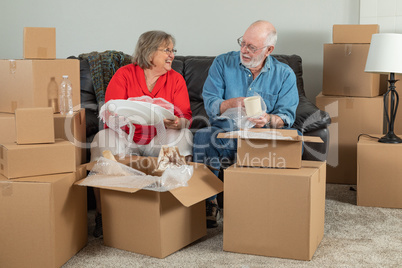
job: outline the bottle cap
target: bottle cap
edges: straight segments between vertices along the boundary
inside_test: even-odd
[[[65,78],[68,78],[68,75],[64,75],[61,77]]]

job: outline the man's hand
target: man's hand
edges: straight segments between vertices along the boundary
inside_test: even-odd
[[[279,116],[272,114],[268,114],[264,112],[260,117],[256,118],[249,118],[248,120],[254,123],[256,128],[261,128],[268,124],[268,127],[273,128],[281,128],[284,126],[284,122],[283,121]]]
[[[237,97],[239,98],[234,98],[226,100],[221,103],[220,110],[220,114],[223,114],[227,109],[232,108],[240,107],[244,107],[244,101],[245,97]]]
[[[178,118],[176,115],[174,120],[164,119],[164,124],[167,129],[174,129],[179,130],[188,126],[189,122],[187,119],[183,118]]]

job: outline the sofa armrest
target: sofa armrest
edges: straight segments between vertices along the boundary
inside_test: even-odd
[[[292,127],[295,128],[302,132],[302,133],[309,132],[319,129],[326,128],[331,122],[330,115],[326,112],[322,111],[303,95],[299,95],[299,104],[296,111],[296,119]]]

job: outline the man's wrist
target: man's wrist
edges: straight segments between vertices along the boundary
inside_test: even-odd
[[[266,124],[264,125],[267,127],[269,127],[271,123],[272,119],[271,114],[267,114],[268,120]]]

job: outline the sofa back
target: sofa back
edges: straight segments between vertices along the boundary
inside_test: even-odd
[[[209,69],[215,57],[211,56],[176,56],[173,62],[172,67],[173,69],[183,75],[187,85],[189,94],[191,108],[193,113],[193,117],[192,130],[194,131],[208,125],[208,117],[205,110],[202,95],[203,86],[208,74]],[[87,124],[89,127],[90,133],[96,133],[99,125],[96,115],[99,109],[94,90],[92,80],[90,68],[87,59],[80,59],[81,91],[81,106],[85,108],[88,115],[87,118]],[[295,73],[297,78],[297,83],[299,95],[305,97],[303,81],[302,60],[300,56],[296,55],[272,55],[277,59],[282,62],[289,65]],[[69,57],[73,59],[77,57]]]

